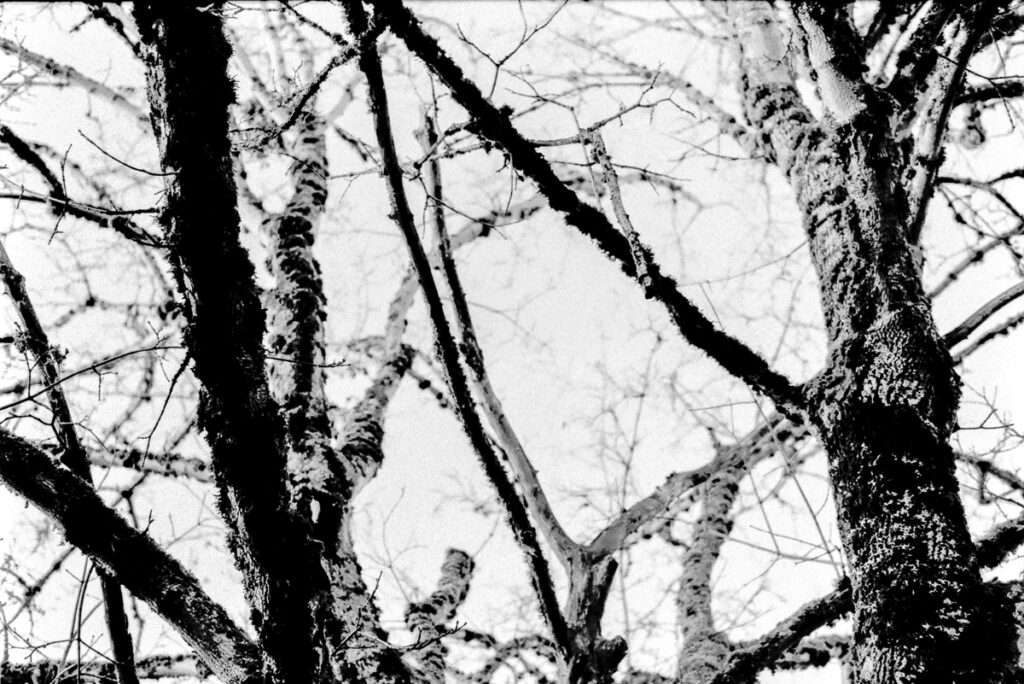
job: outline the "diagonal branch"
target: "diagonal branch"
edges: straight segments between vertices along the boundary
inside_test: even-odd
[[[67,195],[63,183],[30,144],[5,125],[0,124],[0,142],[41,176],[49,189],[48,195],[42,194],[38,195],[22,188],[17,197],[19,201],[26,200],[45,201],[59,221],[62,216],[66,215],[86,220],[103,227],[111,228],[130,240],[146,246],[161,246],[159,240],[150,234],[124,213],[117,210],[104,210],[73,201]]]
[[[716,674],[709,684],[727,684],[753,680],[759,671],[770,666],[787,651],[797,646],[803,638],[815,630],[838,619],[853,608],[852,593],[848,580],[844,579],[838,589],[825,597],[808,603],[761,638],[753,645],[734,652],[730,657],[726,666]]]
[[[144,601],[177,630],[218,677],[227,684],[254,684],[261,682],[259,662],[254,646],[217,603],[213,602],[190,573],[162,549],[145,533],[134,528],[103,502],[90,485],[72,472],[53,463],[43,451],[5,430],[0,429],[0,481],[39,508],[61,528],[66,539],[113,575],[134,595]]]
[[[572,42],[598,54],[630,72],[647,80],[679,91],[706,116],[715,123],[721,133],[730,137],[744,150],[753,153],[754,143],[751,132],[731,114],[723,108],[708,95],[680,76],[663,69],[656,70],[628,60],[619,55],[604,49],[599,45],[579,39]]]
[[[589,238],[631,278],[638,277],[629,240],[614,228],[599,210],[583,201],[559,179],[535,145],[526,140],[502,111],[486,99],[478,87],[466,78],[462,71],[432,37],[425,33],[416,18],[401,2],[370,0],[370,4],[376,7],[381,21],[446,84],[457,102],[474,118],[475,127],[481,135],[504,149],[512,165],[535,183],[552,208],[564,215],[567,222]],[[646,246],[641,247],[651,283],[648,293],[663,305],[686,340],[706,353],[729,372],[772,400],[780,410],[790,415],[802,415],[806,410],[802,393],[745,344],[716,328],[690,300],[681,293],[676,282],[663,273]]]
[[[92,481],[88,455],[79,437],[60,379],[59,354],[51,345],[27,292],[23,277],[15,268],[1,242],[0,244],[0,275],[25,327],[22,341],[40,369],[43,381],[50,387],[47,393],[53,420],[53,431],[60,449],[60,460],[85,482],[91,485]],[[119,684],[138,684],[138,679],[135,673],[133,648],[120,585],[104,568],[99,573],[112,652]]]
[[[953,329],[944,335],[944,340],[949,348],[965,340],[973,332],[987,321],[994,313],[1023,295],[1024,295],[1024,280],[1011,286],[988,301]]]
[[[950,37],[943,41],[948,47],[945,55],[935,53],[938,58],[921,83],[926,88],[912,103],[912,107],[903,116],[910,117],[913,113],[918,130],[914,138],[914,147],[903,179],[909,211],[908,234],[912,241],[917,241],[924,223],[929,202],[934,191],[936,177],[943,160],[942,152],[950,114],[962,85],[968,62],[988,28],[998,3],[992,0],[974,3],[955,11],[954,20],[945,28]],[[945,3],[935,3],[940,7]]]
[[[454,262],[451,243],[445,223],[440,165],[436,157],[432,157],[427,167],[432,209],[431,215],[443,280],[451,296],[460,340],[459,347],[465,360],[472,389],[507,456],[529,510],[563,567],[568,568],[581,548],[566,532],[557,518],[540,483],[537,473],[507,415],[487,373],[483,353],[478,341],[464,290]],[[437,134],[433,119],[428,115],[426,119],[426,141],[428,148],[436,144]]]
[[[997,525],[980,539],[977,543],[977,553],[979,562],[983,568],[992,568],[998,566],[1007,559],[1010,555],[1024,544],[1024,514]]]
[[[71,84],[82,88],[92,95],[102,98],[133,117],[147,130],[150,124],[148,116],[144,111],[119,92],[108,86],[86,75],[72,67],[30,50],[12,40],[0,37],[0,50],[16,57],[23,62],[39,69],[53,76],[67,80]]]
[[[344,454],[343,466],[350,470],[348,477],[353,484],[353,496],[375,475],[383,460],[381,448],[385,412],[404,375],[410,372],[415,349],[403,343],[408,314],[419,288],[419,282],[415,268],[410,268],[403,277],[398,288],[389,305],[384,336],[374,339],[374,345],[379,345],[382,351],[380,366],[372,382],[354,408],[346,426],[339,448]],[[471,222],[451,237],[450,246],[453,251],[477,239],[491,235],[495,228],[524,220],[542,208],[539,202],[529,201],[514,205]],[[436,247],[427,258],[434,264],[439,257]],[[446,399],[441,401],[446,405],[451,405]]]
[[[460,365],[458,349],[447,320],[437,286],[433,279],[429,261],[419,237],[403,184],[402,172],[395,148],[390,124],[386,92],[376,47],[372,44],[360,58],[360,67],[366,76],[371,110],[382,159],[394,219],[404,236],[414,265],[419,275],[421,287],[435,331],[439,356],[446,370],[457,412],[472,446],[507,512],[510,525],[517,541],[525,554],[533,585],[552,636],[562,652],[568,652],[567,629],[556,598],[552,579],[527,511],[518,496],[476,413],[467,379]],[[353,33],[358,34],[365,30],[366,19],[360,0],[345,0],[344,5]]]
[[[1013,330],[1024,323],[1024,311],[1012,316],[993,328],[986,331],[972,342],[954,355],[953,358],[954,363],[958,364],[981,347],[996,338],[1007,335]]]
[[[735,445],[718,451],[713,459],[701,467],[688,471],[673,473],[650,494],[636,502],[622,513],[597,534],[587,547],[588,552],[599,555],[609,554],[627,546],[635,535],[666,520],[674,519],[674,508],[686,493],[705,482],[716,473],[746,463],[750,466],[755,462],[772,454],[780,443],[808,435],[808,429],[802,425],[795,425],[785,420],[778,414],[773,414],[762,424],[749,433]]]

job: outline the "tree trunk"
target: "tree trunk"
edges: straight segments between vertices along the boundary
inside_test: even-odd
[[[802,214],[818,279],[829,344],[827,368],[808,388],[813,423],[827,452],[842,539],[854,591],[854,681],[868,683],[899,682],[1007,682],[1013,645],[1006,639],[985,639],[985,626],[1006,617],[988,614],[979,569],[959,495],[949,441],[956,419],[961,384],[942,338],[937,332],[915,254],[907,196],[900,182],[903,158],[890,125],[895,106],[888,96],[867,86],[843,59],[841,27],[814,24],[829,15],[825,8],[801,15],[809,41],[809,54],[828,116],[816,122],[797,93],[785,64],[789,47],[778,36],[765,2],[735,8],[748,75],[743,92],[747,117],[758,128],[764,150],[788,177]]]
[[[314,598],[331,590],[320,562],[320,549],[302,520],[291,515],[286,479],[286,447],[284,426],[267,384],[263,346],[265,315],[255,290],[254,269],[239,241],[239,221],[228,125],[228,108],[234,101],[234,89],[227,72],[230,49],[223,32],[222,19],[213,8],[139,3],[134,8],[145,50],[150,100],[166,185],[166,206],[161,217],[187,321],[184,338],[202,387],[197,419],[210,445],[220,509],[229,529],[229,546],[244,577],[245,593],[266,659],[268,680],[308,684],[325,676],[322,636],[314,620]]]

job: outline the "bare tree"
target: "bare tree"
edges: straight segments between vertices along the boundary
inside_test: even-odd
[[[1024,319],[1018,186],[1021,9],[1014,3],[673,2],[657,4],[494,3],[518,28],[507,48],[491,45],[484,29],[444,19],[451,7],[386,0],[343,0],[337,4],[91,4],[52,8],[23,26],[45,25],[50,36],[93,32],[123,61],[108,79],[92,74],[88,53],[54,57],[11,32],[0,44],[10,63],[0,129],[7,164],[0,178],[14,217],[0,237],[0,271],[9,297],[0,480],[37,509],[35,549],[64,545],[42,566],[8,555],[2,678],[13,682],[210,676],[225,682],[481,683],[495,681],[723,684],[824,667],[852,682],[1013,682],[1021,678],[1024,588],[1008,576],[1024,538],[1024,476],[1005,459],[1023,440],[989,390],[1014,391],[1012,334]],[[440,572],[397,560],[385,528],[406,490],[394,486],[400,469],[418,496],[451,471],[442,515],[419,500],[402,508],[415,518],[460,519],[444,532],[460,549],[427,539]],[[67,639],[51,639],[38,594],[59,593],[62,569],[76,553],[85,557]],[[562,344],[545,385],[564,404],[531,422],[526,340]],[[231,557],[240,612],[216,593],[203,567],[173,546],[194,537],[206,558]],[[75,124],[22,121],[47,96],[83,110]],[[92,568],[100,580],[106,637],[97,643],[85,633]],[[535,269],[562,267],[543,287],[557,311],[530,321]],[[374,497],[397,501],[377,524],[383,559],[366,531]],[[805,593],[803,565],[833,577],[831,594]],[[190,504],[138,502],[164,494],[172,480],[187,483]],[[444,467],[450,454],[475,455],[476,466]],[[578,366],[592,344],[603,356],[583,373]],[[199,516],[185,533],[175,526],[185,507]],[[591,259],[575,291],[572,259]],[[153,638],[151,612],[175,634]],[[974,362],[997,364],[991,376],[973,374]],[[697,262],[724,262],[722,277]],[[213,489],[216,520],[202,497]]]

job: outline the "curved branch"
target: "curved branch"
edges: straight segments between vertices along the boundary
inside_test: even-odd
[[[422,602],[411,604],[406,611],[405,620],[409,630],[417,637],[417,642],[410,650],[416,651],[422,666],[421,674],[424,684],[445,684],[445,658],[447,650],[441,641],[446,626],[454,617],[456,611],[465,599],[475,564],[468,554],[456,549],[448,549],[436,590]]]

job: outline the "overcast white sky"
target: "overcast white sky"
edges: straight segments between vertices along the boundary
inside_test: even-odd
[[[700,465],[714,454],[703,422],[715,425],[719,438],[746,433],[759,413],[750,394],[681,341],[663,316],[596,251],[548,213],[468,248],[460,257],[493,382],[571,533],[587,540],[615,510],[648,492],[671,472]],[[756,162],[731,159],[743,152],[698,122],[684,96],[662,90],[646,98],[673,100],[631,114],[604,131],[613,159],[678,177],[694,201],[639,184],[628,187],[626,200],[635,225],[693,300],[731,332],[771,358],[796,381],[819,369],[824,353],[813,279],[796,210],[778,175]],[[475,554],[478,572],[459,620],[508,635],[538,621],[521,601],[528,593],[518,552],[494,515],[494,502],[452,418],[409,382],[391,407],[384,470],[357,499],[356,532],[368,579],[376,583],[388,628],[400,625],[407,596],[431,589],[445,548],[458,547]],[[331,352],[341,359],[348,339],[381,333],[387,301],[405,265],[397,230],[387,221],[382,182],[367,167],[341,138],[331,135],[331,211],[318,246],[329,300]],[[522,107],[531,88],[553,93],[565,86],[554,75],[587,64],[593,56],[570,41],[629,35],[614,44],[618,55],[687,77],[732,109],[736,100],[734,68],[707,42],[623,15],[669,17],[661,2],[569,6],[506,65],[493,93],[496,101]],[[738,637],[753,637],[800,604],[830,591],[836,572],[826,563],[779,558],[776,547],[799,557],[820,540],[792,486],[784,503],[756,504],[755,486],[777,481],[781,464],[773,461],[744,484],[747,505],[733,541],[725,545],[715,592],[723,614],[735,617]],[[41,85],[2,103],[0,121],[31,139],[43,140],[90,168],[112,168],[84,137],[95,140],[115,157],[155,170],[156,148],[130,117],[78,91]],[[94,22],[68,33],[84,14],[79,8],[6,3],[0,9],[0,33],[115,87],[128,86],[130,100],[144,106],[143,73],[126,49]],[[235,574],[222,550],[210,489],[163,481],[140,492],[136,505],[153,510],[150,530],[196,571],[214,596],[244,620]],[[671,591],[678,551],[651,541],[623,558],[623,579],[609,602],[608,635],[632,629],[645,638],[629,656],[636,667],[670,669],[676,642]],[[83,291],[65,251],[44,239],[53,220],[31,208],[0,200],[0,236],[51,322]],[[471,52],[455,43],[457,25],[475,44],[498,56],[517,43],[524,22],[514,2],[429,2],[414,7],[435,20],[426,24],[469,67]],[[1009,417],[1024,410],[1020,334],[993,343],[966,364],[963,426],[973,427],[985,418],[984,395]],[[68,225],[97,295],[118,302],[140,296],[137,257],[88,226]],[[510,193],[509,176],[498,155],[476,154],[445,167],[449,191],[467,214],[476,216]],[[60,540],[38,538],[37,515],[4,490],[0,492],[0,554],[12,553],[30,576],[49,563]],[[945,331],[1019,276],[1002,253],[935,304],[939,328]],[[140,340],[139,331],[118,328],[115,315],[88,317],[53,334],[69,351],[68,368]],[[400,151],[411,160],[419,150],[414,136],[431,85],[419,69],[388,78]],[[995,142],[989,150],[950,158],[956,170],[986,176],[1019,163],[1021,147],[1015,119],[994,115],[988,123]],[[948,267],[965,242],[945,211],[934,211],[927,236],[929,279]],[[67,634],[70,599],[83,561],[75,556],[41,618],[39,633]],[[838,543],[820,456],[799,480],[830,544]],[[531,138],[553,138],[575,134],[573,112],[548,106],[519,122]],[[123,205],[148,206],[158,200],[151,180],[116,169],[95,178],[115,186]],[[583,125],[601,119],[638,94],[635,89],[591,92],[573,102]],[[99,425],[117,413],[116,395],[96,401],[99,379],[85,379],[71,396],[83,419]],[[253,184],[269,193],[268,207],[279,206],[282,163],[253,164]],[[366,141],[372,138],[361,93],[336,125]],[[262,53],[260,14],[246,11],[235,20],[242,46]],[[332,397],[344,407],[361,383],[342,370],[331,374]],[[765,676],[765,682],[838,681],[836,668],[802,674]],[[352,76],[351,69],[334,75],[320,98],[327,111]],[[139,653],[167,652],[174,642],[151,625]],[[991,429],[961,432],[964,449],[987,448],[997,436]],[[522,8],[531,26],[549,15],[557,4],[538,1]],[[394,44],[386,55],[389,69],[408,72],[413,60]],[[337,10],[324,4],[307,13],[340,30]],[[24,364],[0,367],[0,387],[24,377]],[[411,336],[429,350],[427,327],[417,308]],[[470,70],[479,83],[488,83],[494,69],[478,58]],[[15,328],[12,308],[0,303],[0,335]],[[442,125],[461,121],[461,112],[442,101]],[[249,224],[245,238],[260,263],[257,227]],[[551,157],[578,162],[580,150],[558,148]],[[991,507],[975,518],[980,531],[999,514]],[[181,356],[168,352],[164,372],[172,375]],[[0,56],[0,73],[17,70],[15,59]],[[183,419],[182,406],[171,403],[168,424]],[[103,634],[99,612],[89,621],[93,634]],[[203,447],[193,439],[184,448],[200,455]],[[622,446],[639,435],[627,460]]]

